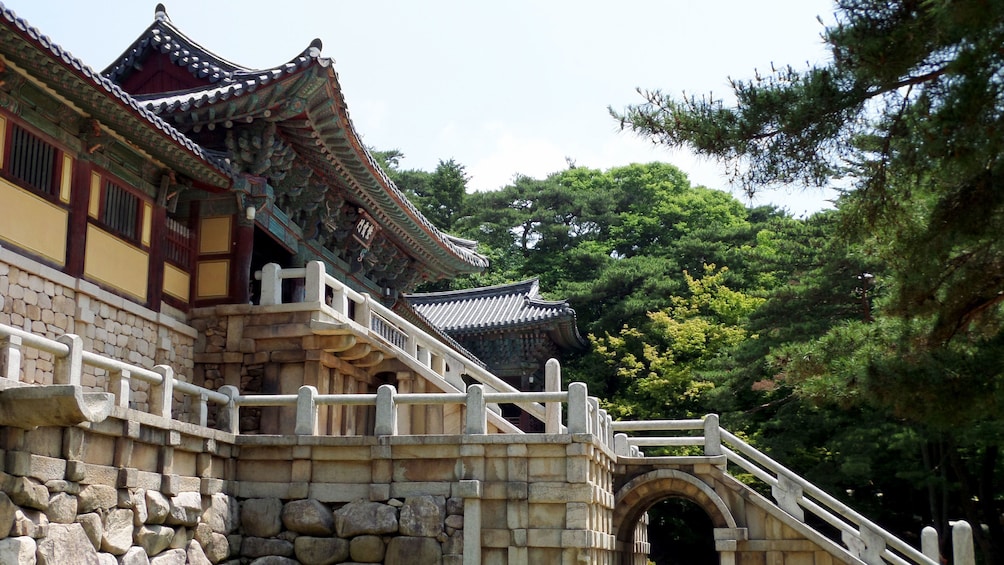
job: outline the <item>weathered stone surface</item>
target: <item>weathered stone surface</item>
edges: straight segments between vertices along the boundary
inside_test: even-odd
[[[48,535],[43,539],[37,542],[36,556],[38,565],[63,565],[70,563],[85,565],[100,565],[98,554],[84,532],[83,527],[78,523],[71,524],[51,524],[48,530]]]
[[[174,536],[174,532],[173,528],[161,525],[152,524],[136,528],[134,532],[134,539],[135,543],[144,549],[148,555],[156,555],[168,548]]]
[[[150,565],[185,565],[186,561],[187,555],[184,549],[171,549],[153,557],[150,560]]]
[[[445,497],[429,496],[408,497],[400,512],[399,532],[404,536],[427,537],[435,537],[442,533],[446,514]]]
[[[334,516],[331,510],[318,500],[312,499],[297,500],[286,503],[282,510],[281,517],[282,522],[286,529],[301,534],[319,536],[330,536],[334,531]]]
[[[14,523],[17,507],[14,502],[10,499],[6,493],[0,491],[0,535],[6,535],[11,529]]]
[[[130,492],[129,496],[131,505],[134,512],[134,526],[140,526],[147,523],[149,517],[147,504],[146,491],[145,489],[139,489]]]
[[[187,528],[183,526],[179,526],[175,528],[175,534],[169,547],[172,549],[183,549],[187,547],[188,543],[191,539],[189,536],[189,532]]]
[[[240,514],[240,522],[245,534],[249,536],[266,538],[276,536],[282,529],[281,515],[282,509],[282,502],[277,498],[265,498],[261,499],[250,499],[243,502]]]
[[[355,562],[366,563],[378,563],[383,561],[386,548],[381,537],[373,535],[363,535],[354,537],[350,540],[349,547],[350,559]]]
[[[133,546],[123,555],[119,558],[119,565],[149,565],[150,562],[149,557],[141,547]]]
[[[251,561],[250,565],[299,565],[296,560],[287,557],[273,556],[265,556]]]
[[[35,565],[36,561],[36,543],[34,539],[29,537],[22,536],[20,537],[11,537],[4,539],[0,539],[0,565]]]
[[[116,555],[122,555],[132,546],[133,538],[133,511],[129,509],[114,509],[105,514],[102,520],[102,531],[100,547],[101,551]]]
[[[201,545],[193,539],[188,544],[186,549],[187,561],[189,565],[211,565],[211,562],[206,555]]]
[[[457,497],[452,497],[447,500],[447,515],[464,515],[464,499]]]
[[[49,525],[49,521],[47,517],[42,511],[31,508],[16,508],[14,522],[9,534],[11,536],[25,536],[37,539],[41,538],[47,535]]]
[[[100,509],[108,509],[116,507],[118,502],[118,495],[117,490],[113,487],[105,485],[86,485],[80,492],[78,496],[78,512],[85,513]]]
[[[445,520],[445,524],[448,528],[459,529],[463,528],[464,521],[464,517],[461,515],[448,515]]]
[[[228,558],[230,554],[230,545],[227,536],[214,532],[209,535],[209,540],[201,543],[207,558],[213,563],[219,563]]]
[[[81,524],[87,536],[96,550],[100,550],[103,531],[102,518],[96,513],[81,514],[76,517],[76,522]]]
[[[51,523],[74,523],[77,514],[78,504],[76,496],[69,494],[60,492],[54,494],[50,497],[46,514]]]
[[[113,554],[100,552],[97,555],[99,565],[119,565],[117,558]]]
[[[255,537],[246,537],[241,541],[240,552],[241,556],[252,558],[268,556],[281,556],[288,557],[294,555],[294,550],[293,543],[285,540]]]
[[[349,556],[349,541],[341,538],[325,538],[305,536],[299,536],[294,541],[294,551],[296,559],[304,565],[327,565],[346,561]]]
[[[337,536],[344,538],[348,538],[359,535],[377,535],[394,533],[398,532],[398,522],[397,511],[394,507],[376,502],[365,501],[349,502],[334,512]]]
[[[44,483],[47,490],[51,493],[56,493],[61,492],[69,494],[78,494],[80,490],[79,482],[77,483],[61,479],[55,479],[53,480],[49,480]]]
[[[148,517],[145,523],[150,524],[163,524],[166,520],[170,512],[170,500],[158,491],[147,490],[145,494],[146,505]]]
[[[435,539],[427,537],[418,537],[398,536],[391,539],[387,547],[384,563],[386,565],[412,565],[437,564],[441,562],[442,556],[441,546]]]
[[[239,505],[235,499],[223,493],[217,493],[208,498],[206,510],[203,512],[202,521],[208,524],[214,532],[222,534],[232,533],[238,523],[239,515]]]
[[[169,514],[166,520],[166,524],[181,524],[187,526],[193,526],[197,524],[202,513],[202,498],[200,494],[196,492],[184,492],[175,496],[170,499],[170,505]]]
[[[463,555],[463,530],[457,530],[446,539],[442,544],[443,554],[450,554]]]
[[[46,510],[49,502],[49,493],[45,486],[32,478],[8,475],[0,473],[0,490],[6,492],[10,499],[18,506],[42,510]]]

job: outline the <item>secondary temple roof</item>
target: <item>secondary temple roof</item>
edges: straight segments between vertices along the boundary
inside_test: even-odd
[[[587,343],[577,330],[574,311],[566,301],[551,301],[543,299],[540,294],[538,278],[520,282],[465,290],[428,293],[418,293],[406,295],[408,302],[433,325],[452,335],[466,335],[496,331],[540,327],[549,330],[557,345],[563,348],[580,349],[586,347]]]
[[[241,172],[269,178],[276,187],[275,200],[304,199],[303,193],[318,193],[305,205],[319,208],[319,214],[300,218],[306,237],[316,237],[312,230],[338,231],[328,215],[336,215],[346,204],[364,209],[395,243],[416,259],[415,267],[432,280],[485,269],[488,260],[476,252],[474,242],[447,235],[428,221],[378,166],[353,127],[332,60],[321,56],[321,41],[316,39],[302,52],[285,63],[269,69],[253,70],[228,62],[192,41],[173,25],[161,4],[157,6],[154,23],[104,72],[109,79],[131,93],[143,108],[198,139],[215,139],[222,145],[225,136],[233,166]],[[226,133],[254,123],[273,129],[253,134],[266,141],[266,149],[247,147],[246,139]],[[286,176],[302,184],[282,183]],[[287,155],[289,147],[295,153],[296,163]]]

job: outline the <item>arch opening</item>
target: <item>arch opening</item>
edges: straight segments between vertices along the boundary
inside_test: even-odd
[[[720,559],[715,548],[715,529],[736,528],[735,520],[726,504],[710,486],[693,475],[672,469],[661,469],[638,475],[618,490],[614,509],[613,524],[622,563],[635,565],[650,562],[642,553],[648,553],[657,565],[696,564],[718,564]],[[647,533],[643,528],[647,516],[648,528]]]

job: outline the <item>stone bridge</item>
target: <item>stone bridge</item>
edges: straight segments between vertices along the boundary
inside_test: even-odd
[[[201,390],[187,383],[171,383],[163,370],[149,395],[159,399],[158,386],[202,398],[224,397],[216,413],[216,426],[226,428],[247,406],[286,405],[294,413],[296,433],[281,435],[244,435],[207,426],[205,410],[195,410],[195,424],[175,419],[170,402],[161,404],[167,413],[151,414],[122,406],[110,392],[84,392],[71,375],[82,368],[72,360],[72,337],[57,343],[4,325],[3,372],[0,381],[0,563],[68,563],[133,563],[325,563],[352,562],[474,564],[564,563],[645,564],[647,556],[646,511],[665,498],[686,498],[701,507],[711,519],[716,548],[723,564],[935,563],[721,428],[713,414],[696,421],[612,422],[579,382],[565,390],[526,394],[525,400],[545,402],[551,421],[548,434],[487,433],[492,402],[515,402],[514,393],[491,393],[474,384],[465,394],[400,394],[387,384],[373,395],[320,395],[307,385],[296,395],[265,398]],[[464,420],[463,434],[399,435],[396,418],[402,405],[457,404]],[[376,415],[375,435],[347,436],[315,435],[319,405],[336,402],[371,405]],[[57,358],[55,385],[26,385],[18,380],[21,350],[28,347],[48,348]],[[684,447],[701,455],[646,457],[641,449],[653,445]],[[754,474],[772,492],[772,500],[730,474],[737,468]],[[829,526],[826,532],[805,523],[806,508]],[[556,423],[567,409],[567,426]],[[654,431],[670,432],[668,437],[651,437]]]

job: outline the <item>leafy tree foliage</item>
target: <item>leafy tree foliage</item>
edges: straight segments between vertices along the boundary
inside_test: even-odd
[[[999,235],[1004,227],[1004,74],[1004,3],[975,0],[839,0],[836,23],[823,34],[834,54],[830,64],[799,70],[787,67],[747,81],[732,81],[735,105],[708,98],[674,98],[657,91],[644,93],[647,102],[615,115],[628,127],[669,145],[688,145],[705,154],[721,158],[750,192],[779,184],[798,183],[822,185],[842,176],[850,188],[839,204],[844,241],[878,269],[871,272],[883,290],[874,303],[874,315],[836,324],[814,340],[777,348],[772,356],[774,370],[803,397],[836,403],[854,410],[880,409],[887,417],[913,423],[926,439],[925,453],[940,452],[950,482],[971,498],[954,497],[965,518],[986,528],[973,528],[987,563],[1004,559],[1004,532],[1000,518],[1004,504],[1000,480],[1004,395],[1004,245]]]

